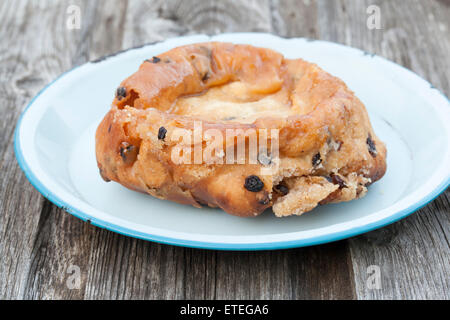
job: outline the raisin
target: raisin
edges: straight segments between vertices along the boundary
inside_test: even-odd
[[[121,99],[126,97],[127,93],[127,92],[125,87],[120,87],[118,88],[117,88],[116,92],[116,96],[118,100],[122,100]]]
[[[120,151],[121,152],[119,152],[122,159],[126,164],[130,164],[134,162],[135,162],[136,159],[138,154],[138,148],[126,142],[122,142],[121,144]]]
[[[282,184],[280,184],[273,187],[274,191],[284,196],[285,194],[286,196],[289,192],[289,188]]]
[[[249,191],[254,192],[258,192],[262,190],[264,186],[264,184],[260,179],[258,176],[253,175],[246,177],[244,187]]]
[[[331,177],[333,183],[339,185],[339,189],[346,188],[347,188],[347,186],[345,182],[339,175],[334,175],[334,173]]]
[[[366,141],[366,142],[368,146],[368,150],[372,157],[376,157],[377,153],[375,142],[372,139],[370,133]]]
[[[207,81],[209,78],[210,77],[209,72],[206,72],[202,77],[202,81]]]
[[[162,127],[160,127],[158,133],[158,139],[160,140],[164,140],[166,136],[167,130],[166,128]]]
[[[316,154],[315,154],[312,159],[312,165],[315,167],[321,164],[322,162],[322,161],[321,157],[320,152]]]
[[[146,59],[145,62],[154,63],[155,63],[155,64],[160,62],[161,60],[159,57],[153,56],[152,59]]]

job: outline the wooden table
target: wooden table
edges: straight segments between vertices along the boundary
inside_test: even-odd
[[[243,31],[271,32],[286,37],[304,37],[328,40],[359,48],[394,61],[419,74],[449,97],[450,93],[449,71],[450,67],[450,2],[446,0],[389,0],[217,1],[197,1],[91,0],[87,1],[21,0],[5,0],[0,2],[0,129],[1,166],[0,211],[0,299],[55,299],[216,299],[306,299],[391,299],[450,298],[450,239],[449,190],[410,217],[380,230],[346,240],[319,246],[279,251],[257,252],[224,252],[189,249],[147,242],[123,236],[89,225],[59,209],[43,197],[31,186],[18,166],[13,151],[13,132],[20,113],[36,92],[63,72],[75,66],[122,49],[153,41],[186,34]],[[380,8],[381,29],[369,29],[367,9],[372,3]],[[380,266],[381,290],[367,284],[371,265]],[[73,265],[79,266],[82,275],[79,289],[66,285]],[[73,19],[78,7],[81,15],[80,29],[71,29],[77,21]]]

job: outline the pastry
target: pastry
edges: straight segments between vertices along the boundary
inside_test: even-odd
[[[300,59],[291,60],[272,50],[245,45],[215,42],[182,46],[144,61],[138,71],[122,82],[117,90],[110,110],[99,125],[96,134],[96,157],[101,176],[107,181],[115,181],[128,188],[185,205],[219,207],[230,214],[244,217],[257,216],[270,207],[277,216],[299,215],[323,204],[353,200],[365,196],[368,186],[381,178],[386,171],[386,148],[373,131],[364,105],[341,80],[327,73],[316,65]]]

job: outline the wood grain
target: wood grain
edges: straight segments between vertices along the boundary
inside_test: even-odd
[[[0,169],[2,173],[0,197],[0,299],[253,299],[387,299],[450,298],[449,266],[450,194],[448,190],[434,201],[410,217],[385,228],[352,239],[315,247],[267,252],[226,252],[190,249],[157,244],[126,237],[92,226],[73,217],[44,199],[28,182],[18,166],[13,153],[13,135],[15,124],[23,108],[43,86],[71,67],[126,48],[183,34],[247,31],[271,32],[282,36],[317,38],[346,44],[383,56],[413,70],[449,96],[450,45],[449,26],[450,7],[447,1],[426,0],[395,1],[381,0],[365,1],[337,0],[206,1],[198,0],[186,1],[34,0],[5,0],[0,3],[0,36],[6,40],[0,43],[0,110],[2,114],[0,121]],[[81,8],[82,22],[80,31],[66,29],[67,7],[73,3]],[[382,30],[368,30],[366,8],[371,4],[379,5],[381,12]],[[367,287],[367,268],[370,264],[380,266],[383,288],[376,290]],[[71,265],[80,266],[81,282],[79,289],[68,289],[67,282]]]
[[[431,204],[410,217],[393,225],[350,240],[351,255],[356,279],[356,289],[359,298],[372,299],[427,299],[449,299],[450,280],[448,276],[450,268],[450,250],[448,241],[450,228],[448,191]],[[354,1],[350,7],[346,1],[335,1],[333,6],[324,6],[319,24],[321,38],[354,46],[385,57],[413,70],[449,95],[450,89],[448,78],[450,67],[448,56],[450,49],[449,33],[445,24],[450,14],[450,8],[434,1],[410,1],[407,9],[399,4],[399,1]],[[381,11],[382,29],[369,32],[365,29],[366,18],[365,11],[369,4],[378,4]],[[368,277],[367,268],[371,265],[380,265],[382,278],[382,288],[378,290],[369,290],[365,282]],[[337,20],[346,22],[330,25],[328,21]],[[443,41],[430,41],[426,39],[440,39]]]

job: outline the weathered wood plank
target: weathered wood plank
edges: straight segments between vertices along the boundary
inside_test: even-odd
[[[350,245],[357,293],[359,299],[416,299],[431,298],[440,299],[449,298],[450,284],[448,275],[450,270],[449,229],[450,223],[449,192],[447,191],[432,203],[405,220],[384,228],[350,240]],[[322,13],[319,22],[320,38],[342,43],[360,48],[381,55],[410,69],[427,79],[449,96],[450,90],[448,79],[450,43],[450,35],[447,29],[450,10],[448,4],[431,1],[409,1],[408,3],[399,1],[349,1],[319,1],[319,9]],[[372,3],[380,8],[382,30],[370,30],[365,26],[368,16],[366,10]],[[378,290],[368,288],[366,281],[368,277],[367,268],[372,265],[380,266],[382,288]],[[329,23],[336,20],[343,23]]]
[[[2,21],[0,28],[2,39],[9,39],[0,43],[0,97],[3,102],[0,106],[2,115],[0,122],[1,133],[0,137],[1,157],[1,169],[2,175],[0,193],[0,255],[2,259],[0,266],[0,297],[5,298],[21,297],[25,295],[27,278],[32,257],[33,245],[39,231],[40,222],[44,209],[42,197],[30,185],[18,167],[13,153],[13,136],[14,126],[22,109],[29,100],[43,85],[51,80],[62,71],[60,67],[64,63],[58,55],[53,55],[45,51],[33,51],[29,48],[44,48],[48,43],[45,38],[45,27],[54,22],[54,16],[42,12],[42,16],[33,16],[32,4],[25,1],[3,1],[0,5],[0,17]]]
[[[347,244],[344,240],[335,243],[312,247],[278,251],[260,252],[246,252],[240,253],[230,252],[224,253],[219,251],[216,264],[217,298],[222,299],[351,299],[355,297],[353,278],[350,268],[350,263]]]
[[[1,267],[10,268],[16,266],[16,271],[5,279],[5,291],[2,290],[2,297],[31,298],[81,298],[84,294],[78,290],[69,291],[65,285],[66,271],[78,256],[90,253],[85,248],[87,241],[82,241],[75,247],[76,239],[90,235],[82,230],[87,227],[81,224],[69,224],[70,217],[48,201],[43,199],[30,185],[19,170],[12,151],[12,134],[7,141],[10,147],[7,153],[8,159],[2,163],[6,166],[5,172],[16,175],[7,181],[11,184],[2,189],[11,193],[1,198],[11,202],[9,206],[2,209],[1,219],[9,219],[1,226],[6,226],[5,231],[6,235],[2,237],[2,246],[8,246],[17,251],[17,256],[2,252],[2,256],[11,257],[11,261],[2,262]],[[13,55],[18,63],[9,65],[23,67],[23,69],[15,70],[15,79],[9,79],[2,76],[2,88],[18,100],[7,108],[4,113],[17,119],[22,107],[44,85],[75,64],[86,59],[87,55],[81,50],[87,30],[67,30],[66,25],[67,9],[69,3],[49,1],[22,1],[18,2],[4,2],[1,11],[12,17],[7,25],[8,29],[18,34],[8,34],[7,53]],[[82,13],[88,17],[88,12],[95,8],[95,2],[90,2]],[[13,130],[15,121],[9,121],[8,130]],[[14,283],[8,282],[15,277],[19,279]]]
[[[84,298],[87,285],[90,257],[97,252],[92,246],[92,239],[102,233],[110,234],[104,231],[91,227],[72,217],[45,201],[44,207],[47,210],[42,210],[38,234],[33,245],[30,267],[24,297],[28,299]],[[115,3],[103,0],[103,1],[78,2],[81,12],[82,21],[80,30],[69,30],[65,28],[66,8],[74,2],[59,2],[59,6],[55,6],[53,2],[44,4],[41,8],[58,19],[62,18],[62,29],[54,29],[56,22],[52,21],[46,26],[49,30],[44,30],[50,39],[61,39],[66,42],[71,42],[61,51],[61,55],[67,57],[68,68],[88,61],[91,55],[100,56],[120,49],[122,40],[111,35],[121,33],[126,3]],[[71,289],[66,284],[71,266],[75,266],[81,270],[81,284],[79,288]],[[52,47],[50,43],[45,49],[49,51],[53,49],[55,56],[60,50],[57,43]],[[100,9],[103,19],[97,19]],[[42,16],[38,15],[38,19]]]
[[[449,198],[450,192],[448,192],[412,216],[392,225],[351,240],[351,250],[356,279],[356,288],[359,298],[364,299],[449,299],[449,290],[450,286],[449,275],[450,266],[449,251],[449,235],[450,225],[448,217],[449,213]],[[380,267],[381,289],[371,289],[365,284],[368,276],[367,270],[372,264]]]
[[[276,34],[286,37],[302,37],[314,39],[318,38],[318,21],[319,17],[318,10],[318,6],[316,1],[280,0],[272,1],[272,11],[274,30]]]

